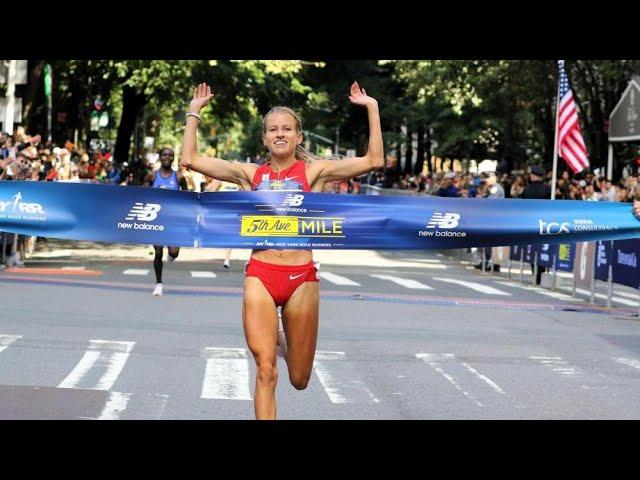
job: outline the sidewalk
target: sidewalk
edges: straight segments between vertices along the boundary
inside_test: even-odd
[[[27,255],[27,260],[97,261],[148,260],[153,259],[153,248],[148,245],[139,245],[96,242],[49,239],[45,242],[39,241],[36,246],[34,253]],[[388,251],[380,252],[372,250],[315,250],[313,253],[315,261],[328,265],[362,266],[373,267],[408,267],[424,269],[433,268],[433,264],[424,261],[435,256],[435,252],[413,251]],[[224,258],[224,249],[218,248],[201,248],[181,247],[179,258],[175,261],[208,262],[221,262]],[[232,249],[231,260],[248,261],[251,249]]]

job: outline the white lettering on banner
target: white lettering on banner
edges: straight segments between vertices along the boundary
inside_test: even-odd
[[[12,200],[8,201],[0,201],[0,218],[5,218],[23,220],[31,220],[42,221],[46,220],[46,214],[42,205],[38,203],[30,202],[23,202],[21,191],[12,196]]]
[[[600,243],[599,245],[598,243],[597,260],[597,266],[600,267],[601,265],[605,265],[607,264],[606,253],[606,248],[604,244]]]
[[[557,235],[565,233],[569,233],[569,222],[560,223],[554,222],[550,222],[546,223],[539,219],[539,235]]]
[[[283,200],[281,205],[283,206],[296,207],[300,207],[304,199],[304,195],[292,194],[287,194]]]
[[[424,237],[466,237],[467,233],[463,231],[450,231],[458,226],[461,215],[456,213],[447,212],[443,214],[440,212],[434,212],[426,227],[428,230],[419,231],[417,236]],[[440,231],[437,229],[444,229],[444,231]]]
[[[459,222],[458,221],[460,218],[460,214],[454,213],[447,213],[443,214],[439,212],[435,212],[427,224],[426,228],[432,228],[451,229],[457,227]]]
[[[161,208],[160,204],[153,204],[151,203],[142,205],[142,203],[136,202],[127,216],[124,220],[131,220],[136,219],[140,221],[152,221],[156,219],[157,215]]]
[[[637,258],[635,253],[625,253],[621,251],[618,250],[618,264],[624,265],[635,268],[637,267]]]
[[[161,208],[161,205],[152,203],[145,204],[138,202],[136,202],[124,220],[137,220],[143,222],[150,222],[156,219]],[[117,227],[119,229],[147,230],[160,231],[164,231],[164,225],[156,225],[148,223],[124,222],[118,222]]]

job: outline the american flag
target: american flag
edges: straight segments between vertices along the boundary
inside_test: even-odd
[[[570,87],[567,75],[564,68],[564,60],[558,61],[559,71],[559,102],[557,110],[558,138],[558,146],[559,156],[565,160],[574,173],[580,172],[584,169],[589,167],[586,147],[581,132],[576,107]]]

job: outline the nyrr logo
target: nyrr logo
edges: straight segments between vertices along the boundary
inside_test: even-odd
[[[443,214],[439,212],[435,212],[427,224],[426,228],[430,228],[451,229],[457,227],[460,219],[460,214],[454,213],[447,213]]]
[[[461,215],[456,213],[447,212],[443,214],[440,212],[434,212],[434,213],[425,227],[430,230],[423,231],[419,231],[419,236],[436,237],[466,237],[468,233],[461,231],[450,231],[458,226]]]
[[[286,207],[297,207],[301,206],[304,199],[304,195],[295,194],[287,194],[283,200],[281,204],[281,206]]]
[[[12,218],[28,220],[46,220],[46,214],[41,204],[37,203],[33,203],[23,202],[21,191],[12,196],[10,201],[0,201],[0,215],[4,218]]]
[[[159,211],[161,210],[161,205],[157,204],[144,204],[136,202],[131,210],[125,219],[126,220],[132,220],[136,219],[140,221],[144,221],[146,222],[155,220]]]
[[[158,214],[162,207],[158,204],[149,203],[145,204],[138,202],[136,202],[128,214],[125,218],[126,221],[136,220],[142,222],[151,222],[157,218]],[[147,223],[136,223],[135,221],[130,223],[124,222],[119,222],[117,228],[120,229],[128,229],[147,230],[164,231],[164,225],[155,225]]]
[[[539,235],[555,235],[566,234],[570,233],[569,227],[571,223],[567,222],[560,223],[554,222],[550,222],[546,223],[539,219]]]

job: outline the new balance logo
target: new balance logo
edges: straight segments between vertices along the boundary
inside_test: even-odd
[[[136,202],[131,210],[125,219],[126,220],[135,220],[147,222],[155,220],[157,217],[158,213],[161,209],[161,205],[149,203],[147,204]]]
[[[301,205],[304,199],[304,195],[291,194],[287,194],[283,200],[282,202],[282,206],[285,207],[297,207]]]
[[[435,212],[427,224],[426,228],[433,229],[437,228],[444,229],[452,229],[458,226],[460,217],[460,214],[454,213],[447,213],[443,214],[439,212]]]

